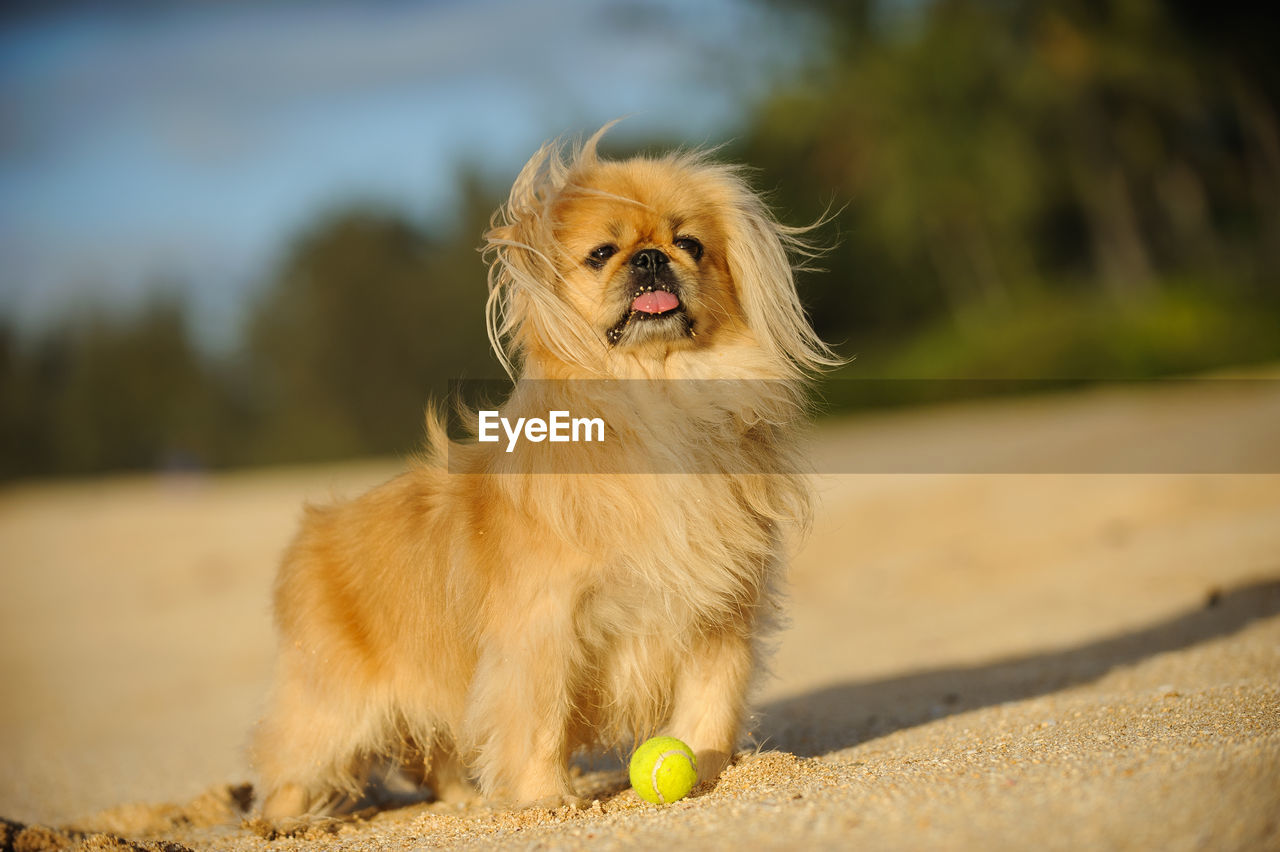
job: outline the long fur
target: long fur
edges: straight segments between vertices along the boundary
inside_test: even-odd
[[[575,150],[548,144],[525,165],[486,237],[491,264],[487,330],[496,353],[517,383],[501,409],[507,418],[588,411],[610,426],[606,443],[575,445],[570,466],[549,443],[493,444],[451,442],[434,410],[427,418],[427,450],[408,472],[352,502],[309,509],[278,574],[274,602],[280,641],[276,686],[252,747],[269,817],[324,811],[340,798],[358,796],[373,760],[401,761],[442,799],[467,795],[474,780],[484,795],[519,803],[567,801],[574,797],[567,761],[581,747],[625,747],[659,732],[681,737],[695,749],[702,778],[715,778],[736,748],[752,678],[761,666],[761,643],[774,625],[785,532],[807,520],[809,492],[793,442],[805,410],[804,375],[837,360],[808,326],[795,290],[787,251],[804,253],[803,231],[778,225],[736,170],[695,151],[621,161],[604,160],[595,150],[601,131]],[[634,252],[655,247],[666,253],[688,309],[688,326],[640,326],[614,346],[604,332],[631,300],[623,285]],[[613,239],[619,256],[600,271],[583,262],[587,250]],[[679,228],[692,228],[706,246],[701,259],[675,248]]]

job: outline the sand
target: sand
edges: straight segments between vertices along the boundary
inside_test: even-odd
[[[123,478],[10,486],[0,493],[0,823],[0,849],[391,849],[592,848],[1280,849],[1280,424],[1263,418],[1235,438],[1219,473],[1097,473],[1112,467],[1075,460],[1052,473],[899,473],[922,451],[969,458],[1026,458],[1029,470],[1053,435],[1086,436],[1112,450],[1150,447],[1168,409],[1201,411],[1208,401],[1199,389],[1153,389],[952,406],[826,422],[815,435],[814,462],[821,471],[848,470],[870,453],[888,473],[820,475],[818,516],[789,573],[789,627],[783,632],[740,755],[718,783],[662,809],[639,801],[613,763],[584,768],[577,783],[593,804],[581,810],[511,812],[476,804],[461,808],[409,800],[281,837],[253,819],[243,745],[268,687],[272,645],[267,596],[276,560],[294,528],[302,500],[355,493],[395,473],[397,461],[200,476]]]

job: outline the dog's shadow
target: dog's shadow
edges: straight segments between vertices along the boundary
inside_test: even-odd
[[[1117,667],[1239,631],[1252,622],[1280,613],[1280,580],[1265,580],[1226,591],[1210,590],[1203,606],[1143,629],[1098,640],[1072,648],[973,666],[928,670],[880,680],[846,682],[761,706],[752,734],[763,747],[810,757],[844,749],[893,732],[964,711],[1035,697],[1095,680]]]

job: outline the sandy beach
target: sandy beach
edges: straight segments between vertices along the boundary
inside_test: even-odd
[[[1204,473],[1169,463],[1166,472],[1132,472],[1106,461],[1065,460],[1047,472],[1033,472],[1053,436],[1083,436],[1123,460],[1151,451],[1167,411],[1221,411],[1203,388],[1151,388],[1141,391],[1076,391],[1042,399],[975,403],[825,421],[814,436],[818,515],[790,568],[788,614],[741,753],[720,781],[669,807],[645,805],[610,762],[584,765],[577,782],[589,809],[510,812],[478,804],[460,808],[410,800],[280,837],[253,820],[244,744],[268,689],[273,643],[267,596],[278,556],[293,533],[302,502],[356,494],[399,470],[398,460],[210,475],[144,476],[12,485],[0,492],[0,837],[0,849],[624,849],[1280,849],[1280,410],[1273,400],[1239,399],[1241,430]],[[1001,473],[907,471],[922,454],[1000,460]]]

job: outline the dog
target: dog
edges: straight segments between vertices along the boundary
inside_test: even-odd
[[[428,410],[425,449],[405,473],[354,501],[306,509],[300,531],[283,558],[273,594],[279,648],[274,688],[250,749],[267,818],[322,814],[361,795],[374,762],[392,760],[442,801],[480,796],[517,805],[579,804],[568,767],[578,749],[625,748],[659,732],[679,737],[695,751],[700,782],[717,778],[737,748],[751,688],[778,617],[778,588],[789,531],[807,522],[810,492],[797,450],[796,429],[807,419],[807,381],[839,360],[809,326],[796,291],[792,261],[807,256],[806,229],[780,225],[737,169],[697,150],[611,161],[597,151],[604,128],[580,145],[548,143],[524,167],[485,237],[490,279],[485,324],[495,352],[515,383],[501,410],[508,421],[550,412],[589,412],[609,427],[601,442],[574,444],[571,464],[556,454],[568,449],[524,430],[525,440],[451,441],[437,409]]]

